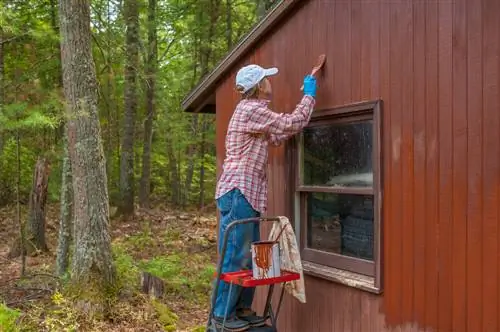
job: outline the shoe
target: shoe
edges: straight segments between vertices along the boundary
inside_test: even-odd
[[[235,332],[239,332],[246,331],[250,328],[250,324],[246,321],[239,319],[235,317],[229,318],[228,317],[224,323],[224,317],[214,317],[214,321],[217,328],[218,329],[222,329],[219,331],[224,332],[228,331]],[[222,330],[223,326],[224,324],[224,329]]]
[[[258,316],[255,312],[250,309],[239,309],[236,314],[237,318],[244,321],[248,322],[252,327],[260,327],[265,325],[266,320],[264,317]]]

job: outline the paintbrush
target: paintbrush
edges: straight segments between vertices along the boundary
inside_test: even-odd
[[[316,65],[313,68],[310,75],[313,76],[322,68],[326,60],[326,56],[325,54],[321,54],[318,58]],[[303,84],[300,90],[302,91],[304,88]]]

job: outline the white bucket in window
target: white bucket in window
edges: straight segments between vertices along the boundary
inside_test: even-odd
[[[281,275],[280,262],[280,258],[279,243],[274,241],[260,241],[252,243],[251,248],[252,253],[253,277],[255,279],[262,279],[278,277]]]

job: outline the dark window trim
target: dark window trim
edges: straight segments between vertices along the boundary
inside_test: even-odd
[[[300,177],[302,173],[301,156],[302,134],[297,136],[290,148],[287,159],[291,161],[289,169],[290,178],[295,180],[291,190],[290,209],[294,218],[299,218],[300,228],[295,230],[299,235],[299,240],[302,258],[305,262],[309,262],[337,270],[342,270],[375,278],[373,288],[381,292],[383,280],[382,275],[382,243],[383,239],[382,232],[382,200],[382,162],[383,158],[381,146],[382,114],[382,100],[375,100],[322,110],[315,110],[308,127],[313,127],[321,125],[347,122],[349,123],[369,119],[373,120],[373,187],[347,187],[343,188],[322,186],[310,186],[302,185]],[[305,243],[307,236],[307,225],[305,215],[304,192],[325,192],[349,194],[359,194],[374,195],[374,261],[369,261],[337,254],[325,252],[306,247]],[[296,219],[294,224],[298,224]]]

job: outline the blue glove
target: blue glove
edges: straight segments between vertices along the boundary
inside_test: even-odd
[[[304,79],[304,84],[303,82],[304,87],[303,92],[304,90],[304,95],[307,95],[312,97],[316,97],[316,80],[313,76],[309,75],[306,75]]]

